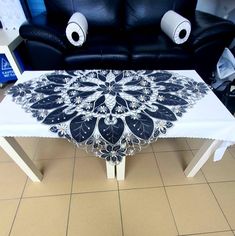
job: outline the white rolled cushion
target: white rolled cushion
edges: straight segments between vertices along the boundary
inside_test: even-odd
[[[81,13],[79,12],[75,12],[71,17],[68,22],[68,24],[66,28],[66,36],[68,40],[72,45],[77,46],[82,46],[82,45],[86,40],[87,33],[88,29],[88,23],[85,16]]]
[[[161,21],[161,28],[162,30],[174,43],[179,44],[185,43],[188,39],[191,32],[191,24],[189,20],[183,17],[177,13],[171,10],[167,12],[166,12],[162,18]]]

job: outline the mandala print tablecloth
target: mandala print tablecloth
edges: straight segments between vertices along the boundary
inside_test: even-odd
[[[114,164],[118,164],[124,156],[133,155],[136,151],[140,151],[142,147],[156,140],[160,134],[165,134],[182,115],[207,93],[208,87],[203,82],[197,82],[190,78],[164,71],[135,71],[129,70],[125,71],[109,70],[79,70],[77,71],[57,71],[43,75],[38,78],[33,79],[24,83],[20,83],[12,87],[8,93],[13,97],[13,101],[21,105],[28,112],[40,122],[49,126],[51,131],[56,133],[61,137],[65,137],[80,147],[84,147],[98,156]]]

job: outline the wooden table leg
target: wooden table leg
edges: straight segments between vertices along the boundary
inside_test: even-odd
[[[115,177],[115,166],[110,164],[107,160],[106,163],[106,168],[107,178],[110,179],[114,179]]]
[[[25,173],[31,180],[35,182],[39,182],[41,181],[43,177],[42,173],[38,170],[32,161],[27,155],[17,142],[13,137],[0,137],[0,145],[5,151],[16,163]]]
[[[125,178],[125,167],[126,157],[123,157],[123,159],[121,163],[116,166],[116,176],[117,180],[124,180]]]
[[[196,175],[196,174],[205,163],[215,151],[223,142],[224,141],[214,140],[207,140],[200,149],[192,160],[187,167],[184,172],[187,177],[192,177]]]

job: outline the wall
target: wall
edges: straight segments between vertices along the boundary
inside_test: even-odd
[[[204,12],[209,12],[207,13],[214,14],[215,16],[217,9],[219,0],[198,0],[197,9]]]
[[[202,11],[206,12],[219,16],[223,18],[227,18],[228,15],[230,11],[232,11],[235,7],[235,0],[198,0],[197,9]]]
[[[5,30],[7,30],[18,29],[21,24],[26,20],[24,13],[19,0],[1,0],[0,3],[0,19],[2,23],[4,31]]]
[[[216,14],[219,16],[224,17],[222,18],[227,18],[230,12],[234,9],[235,9],[235,1],[233,0],[219,0],[219,2],[217,8]]]

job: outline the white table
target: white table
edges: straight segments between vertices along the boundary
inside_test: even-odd
[[[18,30],[12,30],[6,31],[1,29],[0,32],[0,54],[5,54],[15,74],[18,79],[21,77],[22,73],[20,66],[16,58],[15,59],[14,51],[17,46],[21,43],[23,39],[20,36]]]
[[[194,158],[187,167],[185,171],[186,176],[193,177],[213,153],[215,153],[215,160],[221,159],[226,148],[235,142],[235,122],[234,118],[214,94],[210,91],[205,97],[198,101],[196,105],[186,113],[176,122],[175,122],[173,127],[168,130],[166,135],[161,135],[160,138],[174,138],[181,137],[206,138],[211,140],[205,142]],[[21,136],[28,137],[57,137],[57,134],[50,132],[49,127],[38,122],[32,116],[30,113],[26,113],[20,106],[11,101],[11,97],[7,96],[0,105],[0,145],[33,181],[41,181],[42,175],[37,169],[31,160],[17,143],[13,137]],[[106,163],[108,178],[114,178],[116,173],[116,178],[119,180],[123,180],[125,176],[125,159],[116,167],[110,165],[109,163]],[[193,78],[198,81],[203,81],[195,71],[189,70],[185,71],[173,71],[182,75]],[[37,77],[46,71],[38,71],[36,72],[24,72],[22,78],[21,82]]]

